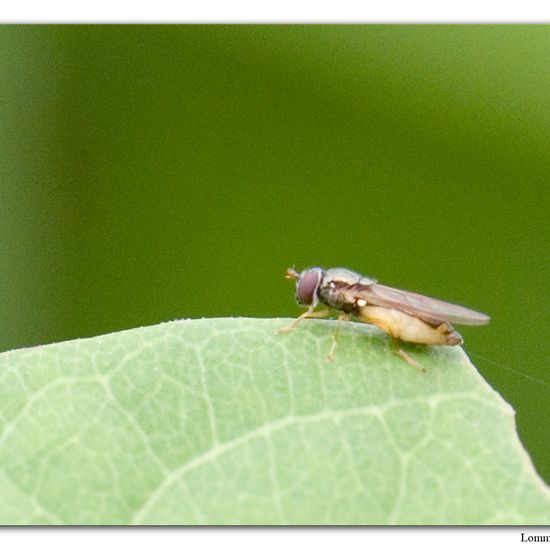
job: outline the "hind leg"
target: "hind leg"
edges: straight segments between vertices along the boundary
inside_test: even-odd
[[[399,343],[396,339],[392,337],[392,348],[394,353],[410,365],[419,371],[419,372],[426,373],[426,369],[423,367],[416,361],[407,353],[399,347]]]

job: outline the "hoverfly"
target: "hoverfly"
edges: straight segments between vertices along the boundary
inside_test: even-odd
[[[326,270],[319,267],[311,267],[299,273],[292,268],[287,269],[285,277],[296,280],[296,299],[298,303],[309,308],[288,326],[276,331],[280,333],[291,331],[305,318],[325,317],[330,314],[331,309],[340,311],[339,321],[353,317],[362,322],[375,325],[388,334],[391,338],[394,352],[408,363],[421,371],[426,370],[408,354],[399,347],[398,341],[420,344],[452,346],[462,344],[463,340],[460,334],[454,330],[451,323],[467,325],[482,325],[489,322],[489,316],[464,307],[421,295],[379,284],[376,280],[344,268],[334,268]],[[326,361],[332,360],[339,335],[339,323]],[[326,309],[314,311],[318,305],[323,305]]]

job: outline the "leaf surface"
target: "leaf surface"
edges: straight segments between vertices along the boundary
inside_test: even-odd
[[[388,339],[376,329],[357,323],[344,323],[334,362],[325,362],[334,329],[333,321],[306,321],[290,334],[274,335],[287,319],[223,319],[184,320],[87,339],[9,352],[0,355],[0,524],[547,524],[550,519],[550,492],[539,477],[517,436],[512,408],[488,386],[460,348],[405,347],[429,372],[421,374],[391,353]]]

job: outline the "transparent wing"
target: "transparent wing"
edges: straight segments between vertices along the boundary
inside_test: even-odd
[[[453,323],[465,325],[482,325],[490,322],[490,317],[482,313],[471,310],[467,308],[422,295],[378,284],[361,287],[359,291],[369,305],[375,305],[394,308],[419,317],[427,321],[447,321]]]

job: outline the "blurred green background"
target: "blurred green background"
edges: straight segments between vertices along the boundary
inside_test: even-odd
[[[550,26],[210,26],[0,26],[0,151],[1,199],[0,346],[2,350],[100,334],[185,317],[246,316],[297,316],[292,284],[282,278],[287,266],[345,266],[373,276],[385,283],[466,305],[493,315],[490,326],[460,328],[474,361],[485,378],[516,408],[520,435],[541,474],[550,481],[549,317],[546,299],[549,294]],[[547,386],[497,365],[546,381]]]

